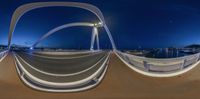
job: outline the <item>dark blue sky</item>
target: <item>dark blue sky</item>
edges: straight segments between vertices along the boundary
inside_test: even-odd
[[[107,24],[110,29],[117,47],[121,49],[132,49],[140,47],[145,48],[175,47],[182,47],[186,45],[193,44],[200,44],[200,1],[196,0],[58,0],[61,1],[76,1],[90,3],[100,8],[104,14]],[[73,22],[97,22],[98,20],[93,14],[85,10],[80,9],[76,8],[54,7],[44,8],[34,10],[29,12],[23,16],[17,25],[16,30],[13,37],[12,44],[25,45],[29,46],[52,28],[68,23]],[[38,45],[41,46],[53,47],[68,48],[89,48],[90,44],[90,39],[92,28],[75,27],[62,30],[43,41]],[[0,7],[0,44],[7,44],[7,38],[9,26],[12,14],[16,8],[23,4],[40,1],[42,0],[1,0]],[[110,43],[104,29],[100,29],[100,46],[103,48],[110,48]],[[54,0],[45,0],[48,1],[56,1]]]

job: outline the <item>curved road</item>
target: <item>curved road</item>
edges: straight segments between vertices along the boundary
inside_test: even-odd
[[[114,55],[111,55],[111,58],[108,70],[102,82],[97,87],[87,91],[75,93],[49,93],[37,91],[25,86],[19,78],[17,74],[13,58],[10,53],[0,64],[0,98],[5,99],[26,99],[24,98],[33,99],[42,99],[46,98],[51,99],[63,98],[86,99],[117,99],[115,98],[122,99],[131,99],[135,98],[146,99],[146,98],[151,99],[188,99],[200,99],[199,91],[200,93],[200,64],[197,67],[185,74],[180,76],[169,78],[153,78],[141,75],[131,70]]]
[[[53,58],[47,58],[39,56],[35,56],[27,53],[25,52],[16,52],[17,55],[16,55],[20,62],[24,64],[25,65],[29,64],[30,65],[42,71],[49,72],[47,73],[64,74],[69,74],[78,72],[86,69],[97,63],[102,58],[107,54],[107,52],[95,53],[88,55],[83,55],[85,56],[69,59],[71,58],[67,55],[63,56],[62,54],[62,59],[58,59],[53,56],[50,56]],[[44,56],[46,55],[41,55]],[[65,58],[66,56],[66,60]],[[26,62],[28,63],[25,63]]]
[[[54,57],[47,57],[47,58],[41,55],[40,56],[36,56],[33,54],[28,52],[22,51],[15,51],[14,53],[16,61],[16,67],[21,79],[22,79],[24,83],[32,88],[42,91],[53,92],[76,92],[85,90],[90,89],[96,86],[101,81],[104,76],[107,69],[107,65],[109,57],[109,52],[103,51],[97,52],[95,53],[91,52],[91,54],[85,55],[81,55],[81,57],[70,58],[65,55],[67,58],[58,59]]]

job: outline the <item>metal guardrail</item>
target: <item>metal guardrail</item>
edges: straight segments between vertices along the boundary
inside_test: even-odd
[[[89,50],[87,51],[73,51],[69,52],[63,51],[34,51],[33,53],[39,54],[43,54],[46,55],[44,54],[51,55],[68,55],[81,54],[87,54],[93,52],[103,52],[100,50],[95,50],[91,51]]]
[[[196,63],[200,60],[200,53],[195,54],[177,58],[161,59],[148,58],[139,56],[137,56],[130,54],[124,53],[120,51],[116,51],[116,52],[118,55],[120,57],[128,64],[140,70],[146,71],[147,72],[158,73],[160,74],[165,73],[169,73],[173,72],[180,71]]]
[[[84,72],[76,75],[68,76],[61,76],[57,75],[51,76],[53,75],[44,74],[41,72],[33,69],[29,66],[28,65],[24,65],[23,60],[19,60],[21,59],[15,54],[16,66],[21,79],[29,86],[35,89],[43,91],[58,92],[73,92],[85,90],[91,88],[95,86],[100,82],[104,75],[106,71],[110,53],[108,53],[100,60],[99,61],[95,66]],[[79,80],[75,78],[77,78],[78,76]],[[65,81],[62,81],[63,80]]]
[[[5,51],[0,52],[0,62],[7,56],[8,52],[8,50],[3,50]]]

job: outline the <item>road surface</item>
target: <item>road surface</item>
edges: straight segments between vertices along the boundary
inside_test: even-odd
[[[93,52],[89,55],[82,55],[75,57],[71,57],[71,59],[68,55],[64,55],[67,57],[62,57],[62,59],[57,59],[61,57],[56,56],[46,57],[46,55],[38,55],[40,56],[30,53],[29,53],[22,51],[16,51],[18,52],[13,52],[15,56],[16,63],[19,74],[22,81],[32,88],[42,91],[55,92],[74,92],[81,91],[93,88],[94,87],[101,81],[104,76],[107,67],[107,63],[109,58],[109,52],[104,51],[93,53]]]
[[[3,99],[64,99],[68,98],[71,99],[135,99],[141,98],[144,99],[200,99],[200,64],[195,68],[187,73],[180,76],[169,78],[153,78],[141,75],[135,72],[130,69],[113,54],[110,61],[108,70],[102,82],[96,87],[90,90],[82,92],[74,93],[50,93],[37,91],[30,88],[24,85],[20,80],[17,74],[13,58],[10,53],[0,64],[0,98]]]
[[[28,65],[22,61],[24,61],[28,63],[30,65],[42,71],[49,72],[47,73],[62,74],[67,74],[76,73],[80,71],[84,70],[94,65],[95,64],[102,58],[107,54],[107,52],[93,53],[93,54],[81,56],[82,57],[71,58],[67,55],[63,56],[62,54],[62,59],[58,59],[54,56],[51,58],[47,57],[47,58],[42,56],[47,56],[45,55],[35,56],[31,54],[29,54],[25,52],[16,52],[17,55],[16,55],[20,62],[24,64],[22,65]],[[57,55],[56,57],[58,57]]]

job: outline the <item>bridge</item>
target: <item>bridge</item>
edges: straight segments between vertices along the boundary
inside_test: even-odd
[[[84,3],[70,2],[39,2],[37,3],[32,3],[23,5],[17,8],[14,13],[12,17],[9,31],[8,44],[9,49],[10,47],[13,33],[18,22],[23,15],[29,11],[39,8],[56,6],[71,7],[81,8],[89,11],[93,13],[98,17],[100,22],[98,23],[79,22],[64,24],[66,25],[59,26],[51,30],[45,34],[32,45],[31,48],[33,50],[36,45],[49,36],[62,29],[72,27],[78,26],[91,27],[93,28],[92,33],[91,39],[90,50],[83,53],[77,52],[60,52],[59,51],[60,55],[54,55],[58,53],[54,51],[47,54],[44,54],[48,52],[34,51],[30,52],[26,51],[16,51],[12,53],[15,55],[16,67],[19,75],[21,79],[24,83],[32,88],[43,91],[58,92],[74,92],[86,90],[94,87],[100,83],[104,76],[107,69],[108,59],[109,61],[110,51],[101,51],[99,45],[98,27],[104,27],[112,45],[113,49],[116,49],[113,39],[109,30],[105,22],[102,12],[96,7],[92,5]],[[97,43],[97,51],[94,51],[95,38]]]
[[[99,42],[98,32],[98,28],[102,27],[105,29],[111,43],[113,50],[113,52],[117,55],[119,59],[131,69],[139,73],[147,76],[156,77],[171,77],[175,76],[180,75],[187,72],[195,67],[199,64],[200,57],[200,53],[195,54],[193,55],[176,58],[168,59],[157,59],[142,57],[134,55],[118,50],[115,44],[112,36],[109,29],[106,24],[104,17],[101,11],[97,7],[90,4],[85,3],[69,2],[37,2],[23,5],[16,9],[12,17],[9,31],[8,42],[8,47],[10,48],[12,40],[12,36],[14,32],[16,26],[21,17],[26,13],[32,10],[39,8],[56,6],[71,7],[75,7],[84,9],[89,11],[95,14],[99,19],[100,23],[91,23],[83,22],[69,23],[55,28],[51,30],[44,35],[33,44],[31,48],[38,46],[36,45],[49,36],[62,29],[77,26],[85,26],[93,28],[91,39],[90,49],[89,53],[82,54],[79,52],[72,52],[75,54],[69,54],[69,52],[34,52],[18,51],[14,52],[15,59],[16,63],[16,67],[19,75],[23,82],[29,86],[35,89],[43,91],[58,92],[74,92],[86,90],[94,87],[100,83],[104,76],[107,69],[110,53],[106,51],[100,51]],[[97,52],[93,52],[95,39],[97,40]],[[67,68],[71,65],[75,66],[77,68]],[[89,62],[84,62],[87,60],[92,60]],[[59,68],[56,66],[59,64]],[[85,65],[79,65],[81,64],[87,64]],[[59,55],[58,53],[63,53]],[[70,70],[75,71],[71,72]]]

